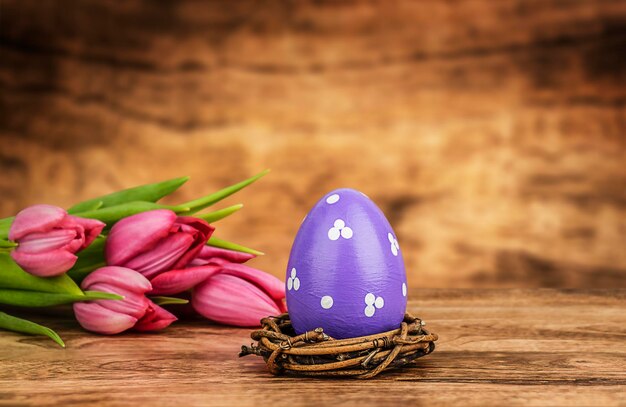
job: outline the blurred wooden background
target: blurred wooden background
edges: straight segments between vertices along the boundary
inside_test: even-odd
[[[381,206],[398,234],[412,287],[605,287],[626,286],[626,2],[602,0],[576,1],[527,0],[399,1],[107,1],[0,0],[0,216],[9,216],[25,205],[44,202],[63,205],[118,189],[181,175],[192,175],[192,180],[174,197],[177,202],[221,187],[270,167],[273,173],[228,203],[244,202],[248,207],[218,225],[218,235],[267,252],[255,265],[283,277],[291,242],[304,215],[320,196],[331,189],[347,186],[362,190]]]

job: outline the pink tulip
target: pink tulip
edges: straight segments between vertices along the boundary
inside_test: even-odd
[[[282,299],[284,296],[284,287],[282,298],[279,299],[271,296],[269,292],[249,280],[230,274],[218,274],[195,287],[192,293],[192,306],[201,315],[213,321],[225,324],[246,327],[260,326],[260,320],[268,316],[277,315],[287,311]],[[279,279],[264,273],[263,279],[274,279],[280,283]]]
[[[193,261],[191,267],[165,272],[152,279],[153,290],[151,294],[162,295],[172,295],[192,289],[191,303],[196,312],[209,319],[220,323],[239,326],[258,326],[261,318],[286,312],[284,301],[285,295],[284,285],[278,278],[261,271],[232,261],[245,261],[255,256],[212,247],[202,249],[201,255]]]
[[[162,272],[167,270],[183,268],[189,264],[199,253],[215,229],[202,219],[191,217],[177,217],[175,213],[169,210],[160,209],[145,212],[122,219],[113,226],[107,239],[105,247],[105,257],[108,265],[127,267],[139,272],[150,279]]]
[[[91,273],[81,284],[81,289],[107,292],[123,296],[124,300],[99,300],[73,303],[73,307],[76,318],[82,327],[87,330],[103,334],[116,334],[132,328],[141,331],[149,331],[162,329],[168,326],[177,319],[174,315],[153,303],[144,295],[153,289],[150,282],[142,275],[134,270],[122,267],[108,267],[100,268]]]
[[[87,247],[100,233],[106,225],[98,220],[86,219],[69,215],[64,209],[49,205],[33,205],[19,212],[16,216],[10,228],[9,239],[18,243],[16,249],[11,252],[12,259],[26,271],[34,275],[45,277],[55,276],[64,273],[74,265],[77,259],[75,253]]]

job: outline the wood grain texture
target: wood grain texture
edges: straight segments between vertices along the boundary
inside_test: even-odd
[[[626,290],[539,290],[412,290],[409,294],[409,311],[426,319],[429,328],[440,336],[435,352],[401,371],[388,372],[371,381],[307,379],[270,376],[259,357],[236,358],[240,345],[250,343],[249,330],[210,325],[207,321],[179,322],[158,334],[124,334],[112,338],[85,333],[71,320],[58,314],[45,319],[65,338],[67,348],[62,350],[47,339],[0,332],[0,405],[83,405],[267,405],[269,400],[276,406],[327,405],[451,405],[596,405],[609,406],[626,404]]]
[[[339,186],[360,189],[381,206],[398,234],[412,283],[424,287],[626,287],[626,56],[626,2],[613,0],[411,1],[194,1],[108,1],[0,0],[0,171],[0,216],[9,215],[28,204],[44,202],[63,205],[125,187],[181,175],[192,175],[192,184],[174,197],[180,201],[218,188],[269,167],[275,171],[268,178],[236,199],[248,204],[244,212],[218,226],[218,235],[267,252],[256,266],[282,277],[293,237],[304,215],[322,194]]]

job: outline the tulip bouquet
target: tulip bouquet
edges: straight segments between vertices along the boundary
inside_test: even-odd
[[[84,329],[101,334],[116,334],[131,329],[138,331],[161,330],[177,320],[176,312],[193,312],[215,322],[239,326],[256,326],[263,317],[284,312],[284,285],[273,276],[243,264],[262,253],[215,237],[213,224],[239,210],[242,204],[204,213],[200,212],[254,182],[268,172],[264,171],[256,176],[206,196],[178,205],[164,205],[157,202],[183,185],[189,179],[185,177],[128,189],[79,203],[66,210],[52,205],[37,205],[26,208],[13,217],[0,219],[0,305],[13,310],[19,307],[47,307],[71,303],[77,321]],[[52,329],[0,311],[0,328],[22,333],[45,335],[65,347],[61,338]]]

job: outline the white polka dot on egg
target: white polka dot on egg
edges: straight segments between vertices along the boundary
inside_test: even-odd
[[[333,204],[339,201],[340,197],[338,194],[333,194],[328,197],[327,196],[326,202],[329,204]]]
[[[327,295],[322,297],[320,303],[323,309],[330,309],[333,305],[334,301],[332,297]]]
[[[381,296],[377,297],[374,304],[376,308],[380,309],[383,308],[384,304],[384,300]]]
[[[407,287],[406,283],[403,283],[402,286],[402,292],[403,296],[407,297]]]
[[[339,239],[341,233],[340,229],[333,227],[334,228],[330,228],[328,232],[328,238],[331,240],[335,241]]]
[[[349,227],[346,227],[342,228],[340,233],[341,235],[344,239],[348,239],[352,238],[353,234],[353,230]]]

